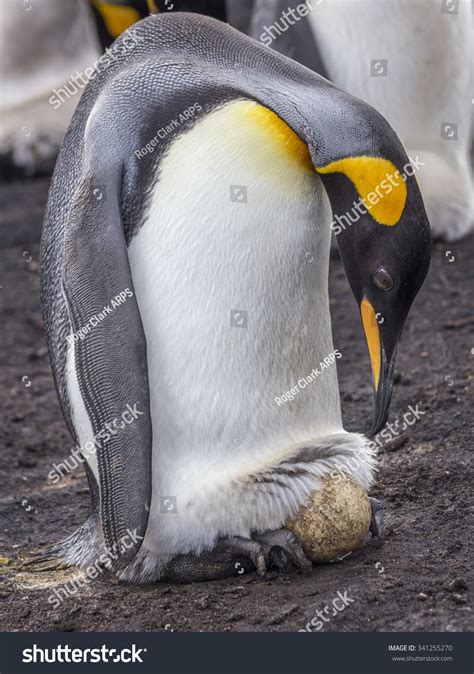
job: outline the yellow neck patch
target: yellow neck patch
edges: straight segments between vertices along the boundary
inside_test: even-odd
[[[240,114],[257,126],[270,132],[268,137],[274,141],[276,146],[301,167],[306,171],[314,173],[314,167],[307,146],[301,138],[275,113],[271,110],[263,106],[251,101],[245,101],[240,104],[239,109]]]
[[[366,156],[349,157],[335,161],[321,168],[315,168],[318,173],[326,174],[336,172],[343,173],[351,180],[370,215],[380,224],[390,226],[397,224],[403,212],[407,196],[407,189],[403,177],[393,163],[386,159]]]

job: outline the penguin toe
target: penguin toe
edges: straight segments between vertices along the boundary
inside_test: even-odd
[[[293,533],[286,529],[277,529],[279,530],[270,531],[255,536],[254,539],[265,547],[268,551],[268,558],[271,564],[284,573],[289,573],[296,569],[299,573],[309,573],[312,567],[310,560],[307,558],[297,537]]]
[[[250,558],[260,576],[265,575],[267,570],[266,561],[267,552],[261,544],[255,540],[241,537],[230,537],[221,541],[220,544],[225,554],[227,554],[230,558],[234,556],[241,555]]]

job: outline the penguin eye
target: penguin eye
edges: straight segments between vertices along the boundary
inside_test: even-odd
[[[381,266],[373,275],[373,280],[375,285],[381,290],[390,290],[393,286],[393,280],[390,274]]]

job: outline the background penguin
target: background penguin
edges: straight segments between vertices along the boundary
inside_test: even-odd
[[[0,175],[3,180],[16,175],[39,173],[51,173],[61,144],[79,98],[79,92],[72,90],[71,75],[90,67],[100,55],[100,47],[94,23],[86,3],[73,0],[1,0],[0,76],[2,85],[0,100]],[[52,106],[49,100],[55,88],[68,87],[73,95],[65,97],[63,104],[57,109]]]
[[[222,21],[227,20],[227,5],[230,0],[89,0],[96,21],[99,37],[103,48],[109,47],[117,37],[134,23],[154,13],[165,12],[192,12],[209,15]],[[245,9],[245,16],[249,16],[251,12],[251,7]]]
[[[208,14],[222,20],[226,19],[226,0],[88,0],[1,0],[2,38],[0,42],[0,60],[2,91],[0,98],[0,177],[7,180],[17,176],[52,173],[59,149],[89,73],[104,52],[121,33],[134,23],[152,12],[191,11]]]
[[[122,579],[141,581],[157,579],[200,580],[234,574],[236,560],[263,573],[272,549],[277,565],[309,566],[296,539],[282,527],[320,483],[321,476],[359,456],[352,474],[367,490],[372,482],[374,459],[363,436],[343,431],[335,367],[325,369],[319,379],[282,407],[274,401],[333,352],[327,289],[331,211],[345,213],[361,198],[365,204],[387,175],[399,172],[409,160],[391,127],[376,111],[308,70],[213,19],[187,14],[148,17],[133,28],[142,41],[91,80],[84,92],[63,145],[52,182],[42,240],[42,303],[54,376],[64,415],[75,441],[98,451],[84,451],[93,501],[92,518],[56,551],[72,563],[87,564],[105,549],[116,551],[113,567]],[[416,180],[408,176],[337,237],[344,266],[362,315],[370,351],[375,388],[374,433],[384,425],[389,407],[396,347],[411,303],[428,271],[431,234]],[[137,419],[113,434],[103,430],[129,406],[137,405]],[[106,306],[107,315],[84,334],[84,328]],[[126,550],[120,542],[133,531],[135,543]],[[123,293],[127,299],[110,311],[110,304]],[[380,326],[374,317],[379,311],[385,318]]]

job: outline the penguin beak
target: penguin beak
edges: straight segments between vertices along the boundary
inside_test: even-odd
[[[367,343],[371,362],[374,390],[374,402],[372,427],[370,435],[376,435],[384,426],[387,420],[392,395],[396,347],[388,358],[382,342],[376,314],[371,303],[365,297],[361,303],[361,315]]]
[[[372,427],[370,433],[371,437],[375,435],[384,427],[388,417],[392,394],[394,376],[395,352],[390,360],[387,359],[384,348],[382,346],[381,355],[381,361],[380,374],[378,386],[374,391],[374,403]]]

